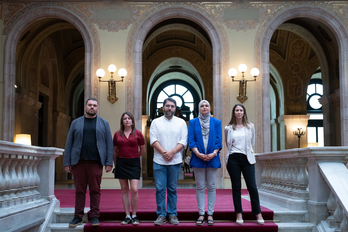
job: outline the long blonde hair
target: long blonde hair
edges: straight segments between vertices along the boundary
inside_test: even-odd
[[[236,128],[236,123],[237,125],[235,114],[235,110],[237,106],[238,106],[242,107],[244,112],[242,120],[242,124],[247,128],[249,129],[250,128],[249,124],[250,122],[248,120],[247,113],[245,107],[241,104],[236,104],[233,108],[232,110],[232,114],[231,119],[228,125],[232,125],[233,130],[237,129]]]

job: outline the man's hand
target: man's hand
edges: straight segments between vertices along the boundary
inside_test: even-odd
[[[112,170],[113,166],[107,165],[105,167],[105,171],[108,172],[110,172]]]
[[[170,162],[171,161],[173,160],[175,154],[173,150],[165,152],[165,155],[164,156],[166,160]]]
[[[64,166],[65,171],[68,173],[72,172],[71,171],[71,166]]]
[[[162,151],[163,158],[167,161],[169,162],[173,160],[174,154],[172,151],[164,151],[163,153]]]

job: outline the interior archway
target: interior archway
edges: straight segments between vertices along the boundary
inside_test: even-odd
[[[263,109],[269,109],[269,94],[270,82],[269,67],[268,63],[270,58],[269,50],[263,46],[269,47],[266,44],[271,42],[275,30],[271,28],[278,28],[282,23],[286,22],[295,23],[294,19],[302,20],[304,16],[312,21],[316,21],[328,28],[332,34],[335,41],[337,41],[337,47],[345,47],[348,42],[340,38],[346,37],[347,32],[340,25],[339,20],[335,20],[335,17],[319,8],[315,9],[311,8],[303,7],[302,8],[290,9],[274,17],[264,30],[263,37],[260,48],[262,56],[263,82],[262,80]],[[270,131],[269,127],[270,119],[269,112],[262,112],[263,130],[263,137],[267,139],[263,142],[264,147],[262,151],[266,152],[270,151],[270,143],[266,141],[270,138]],[[345,57],[346,51],[339,51],[338,57],[340,70],[345,70],[347,66],[341,59]],[[346,88],[344,76],[341,72],[339,75],[340,89],[340,93],[344,95]],[[341,112],[345,110],[347,106],[346,103],[341,105]],[[347,142],[343,134],[341,140],[343,145]],[[342,126],[341,133],[347,125],[344,124]],[[342,122],[346,120],[341,119]],[[345,114],[344,117],[348,117]]]
[[[134,115],[137,123],[141,124],[141,115],[144,110],[142,107],[142,96],[145,94],[134,90],[141,89],[144,83],[142,79],[143,70],[141,61],[142,59],[143,46],[146,40],[147,36],[151,29],[161,22],[170,19],[183,19],[191,21],[200,26],[207,35],[211,42],[212,46],[212,76],[211,74],[212,82],[212,91],[211,89],[212,102],[214,106],[214,117],[218,118],[222,120],[223,113],[222,106],[223,101],[222,100],[223,90],[221,72],[221,62],[223,54],[221,52],[221,42],[219,33],[216,27],[207,17],[196,11],[186,8],[178,7],[174,7],[169,9],[165,9],[154,14],[148,17],[139,27],[142,30],[137,30],[134,35],[133,45],[132,47],[134,64],[134,80],[131,82],[132,86],[132,105],[134,108]],[[223,187],[223,169],[218,174],[218,178],[217,187]],[[128,96],[127,98],[127,103],[130,102]],[[221,159],[223,162],[223,155]]]
[[[22,15],[18,19],[12,26],[8,34],[5,42],[4,73],[4,98],[3,131],[3,140],[8,141],[13,141],[14,137],[15,109],[15,77],[17,72],[16,61],[16,52],[19,41],[25,34],[29,27],[40,20],[55,19],[61,19],[68,22],[80,32],[85,48],[84,54],[86,58],[85,63],[84,72],[86,77],[85,80],[85,96],[92,96],[92,85],[93,81],[90,74],[92,73],[92,62],[94,58],[93,47],[93,37],[85,23],[74,14],[65,9],[61,8],[39,7]]]

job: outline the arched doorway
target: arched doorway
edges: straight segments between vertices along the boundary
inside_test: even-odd
[[[320,65],[322,71],[324,91],[324,98],[332,99],[333,94],[338,93],[334,86],[339,86],[340,98],[344,95],[346,91],[345,81],[341,72],[338,75],[338,70],[345,70],[346,64],[340,59],[346,56],[347,51],[340,51],[336,48],[346,46],[347,41],[340,39],[344,36],[346,36],[346,32],[341,30],[339,26],[339,20],[332,20],[332,16],[320,9],[303,7],[289,10],[281,13],[276,17],[274,17],[264,30],[263,39],[260,49],[262,50],[263,57],[270,57],[268,61],[274,64],[271,60],[271,52],[265,50],[263,46],[267,41],[272,45],[275,34],[276,36],[280,33],[288,33],[289,36],[292,32],[290,31],[281,32],[281,27],[282,23],[289,23],[298,27],[304,27],[315,38],[320,46],[319,49],[322,49],[323,53],[319,50],[312,47],[313,43],[306,41],[306,37],[295,34],[293,38],[299,38],[294,40],[292,44],[298,49],[303,45],[307,47],[312,59],[312,64],[305,68],[298,69],[292,65],[285,65],[289,68],[294,68],[293,72],[300,72],[305,70],[306,76],[298,86],[301,86],[301,104],[297,110],[304,109],[303,113],[297,112],[303,115],[307,113],[306,106],[306,90],[312,76]],[[325,133],[325,142],[328,145],[343,145],[347,142],[342,133],[346,127],[344,119],[334,121],[331,114],[342,115],[340,112],[346,108],[346,104],[341,105],[339,112],[335,103],[332,102],[323,107],[323,112],[331,123],[324,123]],[[264,106],[270,104],[265,102],[269,97],[269,67],[267,59],[262,59],[262,66],[264,75],[263,88],[263,108],[268,109]],[[335,135],[331,132],[333,128],[338,129],[342,136],[340,144],[333,144],[334,140],[330,139]],[[264,123],[263,132],[265,136],[270,137],[270,131]],[[263,121],[269,121],[269,112],[263,112]],[[292,89],[284,86],[284,93]],[[328,49],[330,50],[334,49],[334,54],[327,53]],[[266,145],[263,152],[270,151]],[[293,55],[301,54],[295,52],[296,48],[292,54]],[[287,80],[290,85],[295,82]],[[340,77],[335,80],[332,78],[336,76]],[[279,28],[275,31],[270,28]],[[287,51],[287,54],[291,54],[291,51]],[[286,105],[284,111],[286,111]]]
[[[45,7],[34,8],[30,13],[24,13],[14,22],[7,36],[5,47],[4,86],[5,94],[4,103],[3,140],[12,141],[15,133],[31,133],[33,145],[52,146],[64,148],[70,124],[73,119],[82,115],[85,96],[92,97],[91,61],[95,55],[92,48],[93,42],[90,30],[76,15],[63,8]],[[56,160],[56,181],[64,181],[69,178],[62,168],[62,156]],[[27,125],[28,120],[34,123]]]
[[[211,42],[208,35],[199,25],[192,21],[185,19],[177,18],[173,18],[162,21],[150,30],[144,43],[142,64],[143,76],[143,82],[142,115],[148,115],[146,130],[146,137],[148,137],[148,133],[152,120],[163,115],[162,107],[164,98],[171,97],[177,100],[177,110],[181,111],[179,115],[187,122],[197,115],[197,108],[198,102],[204,97],[211,103],[213,96],[212,63],[212,51]],[[147,147],[146,158],[147,162],[143,164],[143,169],[147,174],[142,176],[148,179],[153,177],[152,169],[153,149],[148,142]],[[181,179],[185,179],[185,175],[181,175]],[[212,112],[215,106],[211,104]]]
[[[142,106],[142,100],[143,92],[138,90],[142,89],[143,82],[142,77],[143,71],[142,58],[146,39],[149,31],[162,21],[173,18],[181,18],[195,22],[198,25],[208,34],[212,47],[212,73],[213,93],[214,117],[222,120],[224,115],[222,104],[229,104],[229,91],[223,91],[224,87],[221,72],[224,66],[221,63],[223,57],[227,57],[226,51],[228,51],[228,44],[225,40],[224,46],[224,50],[221,49],[222,46],[221,37],[225,32],[215,25],[204,15],[190,8],[178,7],[170,7],[153,14],[144,20],[142,24],[134,26],[130,31],[130,35],[134,38],[131,46],[126,49],[129,51],[133,51],[128,53],[130,58],[129,70],[134,70],[133,79],[128,78],[127,85],[130,90],[126,95],[127,105],[132,107],[127,109],[133,111],[136,120],[136,124],[142,124],[142,113],[144,110]],[[223,187],[224,169],[220,169],[217,175],[217,187],[219,188]],[[221,160],[223,163],[223,156],[221,156]],[[144,156],[142,162],[145,163]],[[228,73],[226,69],[224,73]]]

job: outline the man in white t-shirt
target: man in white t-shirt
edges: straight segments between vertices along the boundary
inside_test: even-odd
[[[184,120],[173,115],[175,114],[176,108],[176,101],[172,98],[168,98],[164,100],[163,107],[164,115],[152,121],[150,129],[150,143],[153,148],[154,146],[153,170],[156,187],[157,218],[154,224],[159,225],[166,223],[166,216],[169,215],[169,224],[178,225],[179,221],[177,217],[177,185],[181,168],[183,153],[183,149],[187,144],[187,126]],[[167,208],[166,205],[166,189],[167,191]]]

